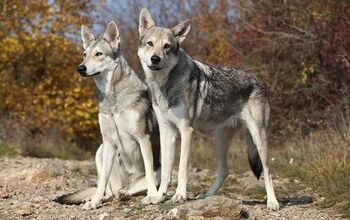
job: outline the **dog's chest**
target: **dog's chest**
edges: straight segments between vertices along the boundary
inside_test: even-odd
[[[188,110],[184,104],[184,103],[179,104],[179,105],[169,108],[165,105],[163,106],[159,105],[155,105],[154,108],[155,111],[159,117],[166,121],[171,122],[174,124],[178,124],[182,119],[188,119]]]
[[[140,114],[135,110],[131,109],[126,109],[128,110],[121,111],[114,115],[114,119],[116,124],[117,124],[118,128],[122,129],[125,133],[128,133],[133,134],[137,133],[140,125],[139,126],[138,122],[140,118]]]
[[[185,101],[180,98],[180,94],[176,94],[172,92],[166,91],[166,89],[156,88],[152,88],[152,101],[155,111],[165,119],[168,121],[173,121],[177,118],[184,118],[187,114],[187,110],[183,101]]]
[[[117,112],[118,111],[117,104],[117,97],[112,94],[107,94],[100,92],[98,92],[98,98],[99,102],[98,104],[99,108],[99,112],[101,113],[108,114],[113,114]]]
[[[118,147],[118,152],[128,172],[135,172],[135,170],[139,170],[143,166],[139,166],[136,161],[142,160],[142,156],[140,150],[139,144],[137,141],[138,128],[138,124],[134,120],[140,116],[134,111],[130,110],[131,111],[124,111],[114,115],[114,119],[116,126],[117,124],[119,139],[119,143],[116,143]]]

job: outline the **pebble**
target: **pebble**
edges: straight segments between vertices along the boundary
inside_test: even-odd
[[[110,215],[106,212],[102,212],[104,213],[100,214],[98,219],[100,220],[104,220],[105,218],[109,216]]]

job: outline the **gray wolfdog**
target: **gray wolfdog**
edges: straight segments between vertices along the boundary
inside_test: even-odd
[[[117,25],[112,20],[107,27],[102,39],[97,39],[89,29],[83,25],[81,29],[85,57],[83,62],[78,66],[77,70],[83,77],[93,77],[97,88],[99,109],[98,117],[102,136],[103,143],[98,149],[95,156],[98,177],[97,182],[97,188],[85,190],[80,192],[62,196],[55,200],[61,203],[68,204],[80,203],[85,200],[89,200],[84,204],[83,209],[94,209],[104,200],[121,193],[131,195],[147,190],[147,195],[142,202],[148,204],[152,197],[157,194],[156,181],[154,170],[160,171],[159,155],[160,145],[158,124],[148,95],[147,86],[142,82],[120,54],[119,46],[120,40]]]
[[[140,44],[138,54],[146,76],[146,81],[151,91],[153,107],[159,124],[161,141],[161,183],[155,203],[163,200],[162,196],[166,193],[170,183],[173,164],[176,139],[179,133],[181,137],[181,148],[177,189],[172,198],[173,202],[186,200],[186,190],[188,178],[188,164],[193,130],[215,133],[214,147],[218,161],[218,170],[215,182],[206,194],[197,196],[200,198],[213,195],[219,190],[228,174],[227,165],[227,151],[238,124],[243,124],[246,128],[246,136],[248,151],[248,156],[251,167],[257,178],[264,172],[265,187],[267,192],[267,209],[277,210],[279,205],[274,192],[272,180],[269,171],[267,152],[267,131],[270,109],[266,91],[262,84],[252,75],[233,67],[227,67],[207,65],[191,58],[180,47],[180,43],[184,40],[190,29],[191,23],[189,19],[172,28],[157,27],[147,9],[143,9],[140,14],[139,23]]]

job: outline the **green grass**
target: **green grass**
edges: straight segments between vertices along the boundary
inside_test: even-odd
[[[266,196],[266,192],[264,187],[260,186],[256,186],[246,191],[247,195],[247,197],[250,196],[248,197],[256,199],[260,200],[264,200]]]
[[[176,204],[175,203],[167,202],[163,202],[165,203],[160,203],[159,207],[162,212],[163,213],[167,213],[172,209],[176,207]]]
[[[350,160],[349,155],[345,154],[346,155],[329,155],[314,161],[306,167],[305,171],[305,175],[303,178],[307,184],[311,186],[318,191],[323,193],[325,200],[322,205],[325,207],[328,207],[336,205],[340,210],[346,217],[350,217],[350,175]]]
[[[50,144],[38,144],[26,149],[26,151],[22,153],[26,156],[30,156],[42,158],[54,158],[52,157],[63,159],[69,159],[84,160],[92,158],[94,156],[89,152],[84,150],[74,145],[62,144],[58,145]]]
[[[12,157],[17,155],[17,150],[16,152],[15,148],[12,147],[7,144],[3,143],[0,143],[0,156],[3,156]]]
[[[349,201],[345,201],[341,206],[340,208],[340,212],[344,214],[345,217],[350,218],[350,203]]]

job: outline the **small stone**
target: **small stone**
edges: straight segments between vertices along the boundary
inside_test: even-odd
[[[19,210],[18,211],[17,213],[23,217],[29,216],[30,215],[34,213],[29,207],[25,207]]]
[[[168,213],[168,216],[171,218],[179,218],[180,217],[179,214],[179,209],[177,208],[173,208],[175,209],[171,209]]]
[[[132,211],[132,209],[130,208],[125,208],[124,207],[123,212],[128,213]]]
[[[104,220],[105,218],[109,216],[110,215],[106,212],[102,212],[104,213],[100,214],[98,219],[100,220]]]

